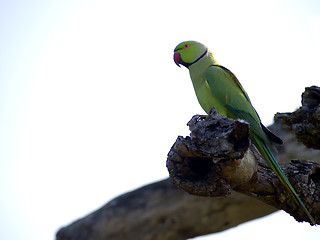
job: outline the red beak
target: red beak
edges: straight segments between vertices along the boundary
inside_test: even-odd
[[[173,55],[174,62],[175,62],[177,66],[181,67],[180,64],[181,56],[179,52],[174,52],[174,57]]]

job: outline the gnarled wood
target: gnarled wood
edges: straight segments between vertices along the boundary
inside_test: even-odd
[[[242,158],[246,158],[246,154],[252,156],[251,151],[257,160],[256,171],[248,182],[241,180],[224,180],[225,189],[220,189],[217,183],[213,192],[209,187],[209,193],[228,196],[223,198],[193,196],[173,186],[168,179],[163,181],[151,184],[116,198],[101,208],[85,217],[59,230],[57,234],[57,240],[113,240],[136,239],[145,240],[149,239],[174,240],[184,239],[221,231],[245,222],[268,214],[277,210],[263,202],[282,208],[291,213],[299,220],[303,219],[300,212],[295,213],[295,207],[294,202],[290,200],[275,176],[260,157],[256,155],[254,149],[244,150],[246,148],[241,145],[234,155],[234,163],[241,168]],[[311,213],[319,224],[319,194],[320,174],[319,165],[301,160],[295,160],[290,163],[284,163],[294,159],[308,159],[320,164],[320,152],[308,148],[296,140],[294,133],[302,135],[306,134],[304,143],[312,147],[317,148],[319,134],[311,134],[317,127],[319,123],[317,112],[319,108],[318,94],[319,88],[314,86],[307,89],[304,97],[302,110],[307,110],[310,114],[301,114],[297,119],[295,113],[277,116],[275,124],[268,127],[284,140],[284,144],[277,147],[275,155],[282,168],[308,207],[312,207]],[[193,169],[175,173],[181,177],[192,173],[195,180],[204,182],[200,177],[210,173],[208,169],[201,170],[202,163],[211,168],[213,164],[207,159],[216,157],[205,151],[204,161],[199,164],[193,162]],[[245,142],[246,129],[241,135],[236,135],[236,140]],[[200,185],[201,194],[205,193],[206,186]],[[187,161],[182,163],[180,170],[189,165]],[[209,147],[202,148],[202,143],[195,146],[203,150]],[[240,122],[238,127],[245,129],[245,125]],[[281,120],[289,129],[281,127]],[[298,122],[304,129],[314,129],[301,131]],[[231,174],[220,171],[222,176]],[[219,160],[214,162],[223,164],[224,160]],[[187,179],[190,183],[194,182],[191,177]],[[188,189],[199,191],[192,186]],[[176,163],[167,163],[174,167]],[[184,180],[180,179],[182,186]],[[213,175],[211,179],[217,179]]]
[[[249,148],[249,125],[242,121],[229,119],[223,116],[219,116],[215,111],[211,111],[209,115],[203,116],[194,116],[188,124],[191,132],[190,137],[179,137],[171,149],[168,156],[167,165],[173,183],[177,186],[192,194],[211,197],[226,197],[230,195],[233,190],[243,193],[256,198],[277,208],[282,209],[294,216],[297,221],[309,221],[302,210],[296,205],[291,196],[284,188],[273,172],[262,158],[253,147]],[[319,208],[320,184],[318,180],[320,177],[320,164],[303,161],[293,161],[293,162],[279,164],[294,188],[310,212],[319,223],[320,213]]]
[[[320,150],[320,88],[316,86],[311,87],[307,87],[302,95],[302,106],[293,113],[277,113],[275,117],[281,120],[283,126],[293,131],[295,134],[298,140],[308,147]]]
[[[194,196],[187,193],[177,188],[171,184],[169,179],[168,179],[144,187],[116,198],[100,209],[64,228],[60,229],[57,235],[57,240],[125,240],[129,239],[150,240],[182,240],[201,235],[222,231],[239,224],[274,212],[274,208],[254,199],[238,193],[233,193],[227,198],[209,198]]]

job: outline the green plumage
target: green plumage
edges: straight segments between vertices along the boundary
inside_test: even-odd
[[[199,102],[203,109],[208,113],[213,105],[216,108],[219,114],[235,119],[239,118],[247,121],[250,125],[250,140],[259,152],[268,163],[286,189],[288,190],[296,202],[304,211],[313,225],[315,221],[298,196],[276,161],[269,148],[271,141],[279,143],[283,141],[263,126],[257,113],[253,107],[247,94],[236,77],[231,71],[220,65],[216,60],[211,52],[201,43],[193,41],[181,42],[175,49],[174,60],[178,66],[180,63],[189,69],[191,79]]]

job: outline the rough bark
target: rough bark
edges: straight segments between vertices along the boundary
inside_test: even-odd
[[[221,231],[276,211],[274,207],[285,210],[299,221],[307,220],[301,211],[300,211],[261,157],[250,145],[248,138],[249,129],[247,124],[242,121],[234,121],[217,115],[213,112],[208,116],[195,116],[189,123],[192,136],[184,138],[179,136],[168,155],[167,164],[172,181],[166,180],[152,184],[123,195],[111,201],[100,209],[58,231],[57,240],[89,239],[94,240],[106,239],[110,240],[135,239],[146,239],[179,240]],[[295,136],[292,132],[296,133],[298,139],[303,142],[307,141],[307,147],[317,148],[319,134],[314,132],[319,124],[318,111],[320,106],[319,87],[307,88],[303,96],[303,106],[296,111],[304,111],[298,119],[296,113],[277,114],[276,123],[269,127],[284,140],[284,144],[277,147],[275,154],[288,178],[319,225],[320,218],[320,169],[319,164],[302,160],[295,160],[285,164],[291,159],[308,159],[319,163],[320,157],[320,152],[306,147],[297,141]],[[207,197],[193,196],[173,186],[171,182],[190,193]],[[303,131],[296,125],[302,125]],[[236,174],[229,169],[235,169]],[[281,127],[281,120],[285,127]],[[309,136],[303,138],[304,133]]]
[[[233,190],[256,198],[279,209],[282,209],[294,216],[297,221],[308,221],[303,211],[297,206],[288,192],[284,190],[281,183],[270,168],[266,164],[265,160],[260,156],[252,146],[249,149],[249,125],[243,121],[230,119],[223,116],[219,116],[216,112],[212,111],[208,116],[194,116],[188,124],[191,132],[190,137],[179,137],[170,151],[167,162],[167,166],[173,183],[191,194],[210,197],[226,197],[230,195]],[[282,163],[280,165],[284,172],[306,206],[311,214],[317,218],[320,214],[320,204],[318,196],[320,196],[320,184],[318,180],[320,176],[320,164],[312,162],[302,161],[295,160],[289,163]]]
[[[126,239],[153,240],[181,240],[214,232],[219,232],[247,221],[264,216],[275,211],[274,208],[254,199],[238,193],[234,193],[227,198],[209,198],[194,196],[187,193],[177,188],[171,184],[169,179],[167,179],[144,187],[116,198],[100,209],[66,227],[61,229],[57,234],[57,239],[62,240],[122,240]]]
[[[315,86],[307,87],[306,90],[302,95],[302,106],[293,113],[279,113],[275,116],[283,122],[283,126],[291,130],[296,134],[297,140],[301,142],[308,147],[320,150],[320,92],[320,88]]]

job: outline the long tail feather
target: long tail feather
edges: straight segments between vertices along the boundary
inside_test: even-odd
[[[309,212],[299,197],[280,167],[275,158],[271,152],[268,146],[263,142],[258,140],[259,141],[255,141],[255,145],[260,153],[268,163],[269,165],[275,173],[278,178],[284,186],[289,192],[292,196],[296,202],[304,211],[310,220],[313,225],[315,225],[316,224],[314,219]]]

